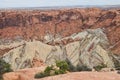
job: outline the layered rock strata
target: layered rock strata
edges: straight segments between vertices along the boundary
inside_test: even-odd
[[[119,54],[120,50],[119,48],[120,46],[120,24],[120,10],[119,8],[115,9],[108,9],[90,8],[75,8],[73,9],[69,9],[51,10],[36,10],[38,9],[32,10],[0,10],[0,44],[6,43],[8,42],[12,42],[13,40],[18,41],[25,39],[23,40],[31,40],[35,39],[44,42],[46,42],[46,36],[50,35],[51,36],[49,39],[53,38],[62,37],[62,38],[68,36],[73,35],[71,34],[77,33],[83,31],[87,29],[91,29],[100,28],[104,29],[107,36],[110,42],[111,50],[112,48],[113,53],[118,54]]]
[[[74,66],[81,65],[85,65],[89,67],[89,68],[93,68],[93,67],[103,63],[107,65],[107,67],[114,67],[114,64],[111,57],[110,56],[109,44],[107,37],[103,32],[103,30],[99,28],[100,29],[92,29],[81,32],[62,39],[57,39],[52,42],[59,42],[59,44],[54,45],[54,46],[43,43],[39,41],[33,40],[35,41],[27,42],[29,41],[24,41],[20,42],[21,44],[14,43],[14,48],[9,51],[2,56],[3,59],[7,62],[11,64],[12,68],[13,69],[15,70],[20,69],[32,67],[36,64],[32,63],[37,60],[41,62],[41,64],[44,63],[47,65],[49,65],[54,64],[56,60],[64,60],[68,59]],[[70,39],[74,40],[75,39],[79,39],[78,41],[72,42],[68,44],[64,45],[64,39],[68,40]],[[11,48],[12,45],[13,47],[13,44],[11,44],[7,46],[7,48]],[[41,66],[42,65],[38,65],[37,67]],[[1,47],[3,47],[3,45],[0,46]]]

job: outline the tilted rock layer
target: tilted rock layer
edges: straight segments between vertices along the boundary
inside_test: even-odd
[[[16,43],[16,42],[14,43],[14,48],[7,52],[2,57],[6,62],[10,63],[13,70],[16,70],[26,68],[33,67],[37,64],[40,64],[45,63],[46,65],[50,65],[55,63],[56,60],[66,60],[66,59],[70,61],[73,66],[81,65],[85,65],[89,67],[89,68],[93,68],[93,67],[103,63],[107,65],[107,67],[109,67],[113,68],[114,66],[114,64],[110,56],[108,55],[110,54],[109,49],[108,51],[109,45],[108,40],[106,35],[104,34],[102,29],[92,29],[81,32],[77,34],[72,35],[68,37],[62,38],[63,39],[70,39],[68,38],[75,40],[73,39],[79,38],[80,40],[64,45],[61,43],[57,45],[54,45],[54,46],[43,43],[39,41],[24,41],[20,42],[21,44]],[[9,48],[12,46],[13,46],[13,43],[10,44],[6,47]],[[62,41],[61,39],[58,39],[53,42],[57,42]],[[6,46],[1,45],[0,48],[5,48]],[[35,67],[38,67],[42,65],[39,65]],[[36,60],[38,62],[35,64]]]
[[[47,37],[44,36],[49,35],[51,35],[52,38],[61,37],[65,37],[70,35],[74,33],[79,33],[77,32],[83,31],[87,29],[99,28],[103,28],[110,42],[111,48],[114,53],[119,54],[120,52],[120,48],[119,50],[120,44],[120,9],[112,9],[106,10],[108,9],[89,8],[77,8],[73,9],[69,9],[51,10],[6,10],[1,10],[0,13],[0,40],[1,38],[0,43],[1,44],[4,42],[10,41],[12,39],[18,40],[22,39],[29,40],[36,39],[44,42],[45,41]]]

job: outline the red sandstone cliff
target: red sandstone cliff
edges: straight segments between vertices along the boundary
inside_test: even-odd
[[[113,9],[105,10],[94,8],[90,8],[88,9],[70,9],[52,10],[28,10],[30,11],[25,10],[21,10],[17,11],[17,10],[4,11],[0,11],[0,38],[2,39],[4,38],[11,39],[20,37],[27,40],[35,38],[35,39],[40,40],[44,40],[43,38],[46,34],[50,34],[54,35],[55,38],[57,36],[55,35],[60,35],[63,37],[68,36],[74,33],[76,33],[82,31],[86,29],[100,28],[104,29],[104,30],[107,35],[110,42],[111,46],[115,46],[111,49],[115,52],[113,53],[119,53],[120,51],[119,47],[120,47],[120,9]]]

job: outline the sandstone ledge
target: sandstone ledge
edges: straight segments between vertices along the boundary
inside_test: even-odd
[[[3,75],[4,80],[120,80],[120,76],[119,73],[118,75],[116,71],[110,72],[85,72],[87,71],[83,72],[76,72],[64,74],[61,75],[51,76],[39,79],[34,79],[34,75],[41,70],[43,70],[43,66],[42,68],[37,68],[33,69],[35,68],[21,70],[18,72],[13,72],[7,73]]]

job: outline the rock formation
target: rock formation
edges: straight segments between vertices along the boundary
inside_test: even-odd
[[[18,41],[25,39],[23,40],[31,40],[35,39],[43,42],[47,39],[49,38],[45,36],[50,36],[49,39],[59,37],[66,37],[79,32],[83,31],[87,29],[91,29],[100,28],[104,29],[107,36],[109,40],[111,48],[113,53],[118,54],[119,54],[120,50],[119,48],[120,46],[120,31],[119,33],[120,27],[120,9],[107,9],[89,8],[76,8],[74,9],[69,9],[51,10],[36,10],[38,9],[32,10],[0,10],[0,44],[6,43],[8,42],[12,42],[13,40]]]
[[[49,10],[36,10],[38,9],[32,10],[0,10],[0,57],[4,59],[7,62],[11,64],[12,69],[16,70],[25,68],[34,67],[38,67],[42,65],[49,65],[54,64],[55,60],[63,60],[68,59],[74,66],[81,65],[85,65],[89,67],[90,68],[92,68],[97,65],[103,63],[107,65],[107,67],[114,67],[113,59],[112,59],[111,55],[114,54],[120,55],[120,31],[120,9],[108,9],[88,8],[73,8],[75,9],[71,9]],[[114,58],[118,59],[118,62],[120,62],[119,57],[114,56]]]
[[[50,10],[40,10],[36,9],[32,10],[0,10],[0,58],[2,58],[7,62],[11,64],[11,67],[15,72],[4,74],[3,78],[6,80],[31,80],[29,79],[34,80],[34,74],[36,74],[40,69],[40,71],[44,69],[46,67],[41,68],[39,67],[54,64],[56,60],[69,60],[70,62],[73,66],[84,65],[88,67],[88,68],[92,68],[100,64],[104,64],[107,65],[108,69],[113,69],[114,66],[115,68],[115,64],[120,64],[120,30],[120,8],[114,9],[110,9],[88,8],[73,8],[71,9],[62,9],[56,10],[58,9]],[[96,73],[98,76],[99,74],[95,72],[91,73],[95,75],[95,76],[93,76],[87,72],[83,73],[70,73],[63,75],[64,76],[59,79],[64,80],[62,79],[69,80],[81,79],[83,80],[92,79],[98,80],[98,78],[101,80],[119,80],[120,76],[116,74],[111,72],[106,75],[104,73],[97,77],[96,78]],[[51,80],[53,79],[49,77],[47,79],[45,78],[42,80]],[[59,76],[55,76],[53,80],[57,80]],[[86,75],[88,77],[87,78],[82,76]],[[33,68],[31,69],[23,69],[25,68]],[[103,77],[106,76],[106,78]],[[23,70],[18,70],[21,69]],[[104,71],[107,69],[103,70]]]
[[[19,42],[22,44],[16,44],[17,47],[15,47],[2,56],[2,57],[4,60],[12,65],[12,69],[16,70],[19,69],[34,67],[32,66],[36,64],[32,63],[35,62],[37,60],[41,60],[41,63],[38,64],[46,63],[45,64],[49,65],[54,64],[56,60],[64,60],[68,59],[74,66],[81,65],[85,65],[89,67],[89,68],[93,68],[93,67],[103,63],[107,65],[109,67],[114,67],[114,64],[110,56],[108,55],[110,54],[108,49],[109,45],[109,43],[107,37],[103,32],[103,30],[99,28],[100,29],[91,29],[81,32],[77,34],[71,35],[71,36],[60,39],[56,39],[53,41],[51,42],[54,42],[55,45],[54,46],[43,43],[39,41],[33,40],[35,41],[27,42],[29,41],[25,41]],[[74,41],[75,39],[79,39],[78,41],[72,42],[68,44],[64,44],[64,39],[68,40],[71,39]],[[59,44],[55,44],[57,42],[59,42]],[[11,44],[6,47],[9,48],[9,47]],[[41,66],[40,64],[39,66],[37,67]]]

